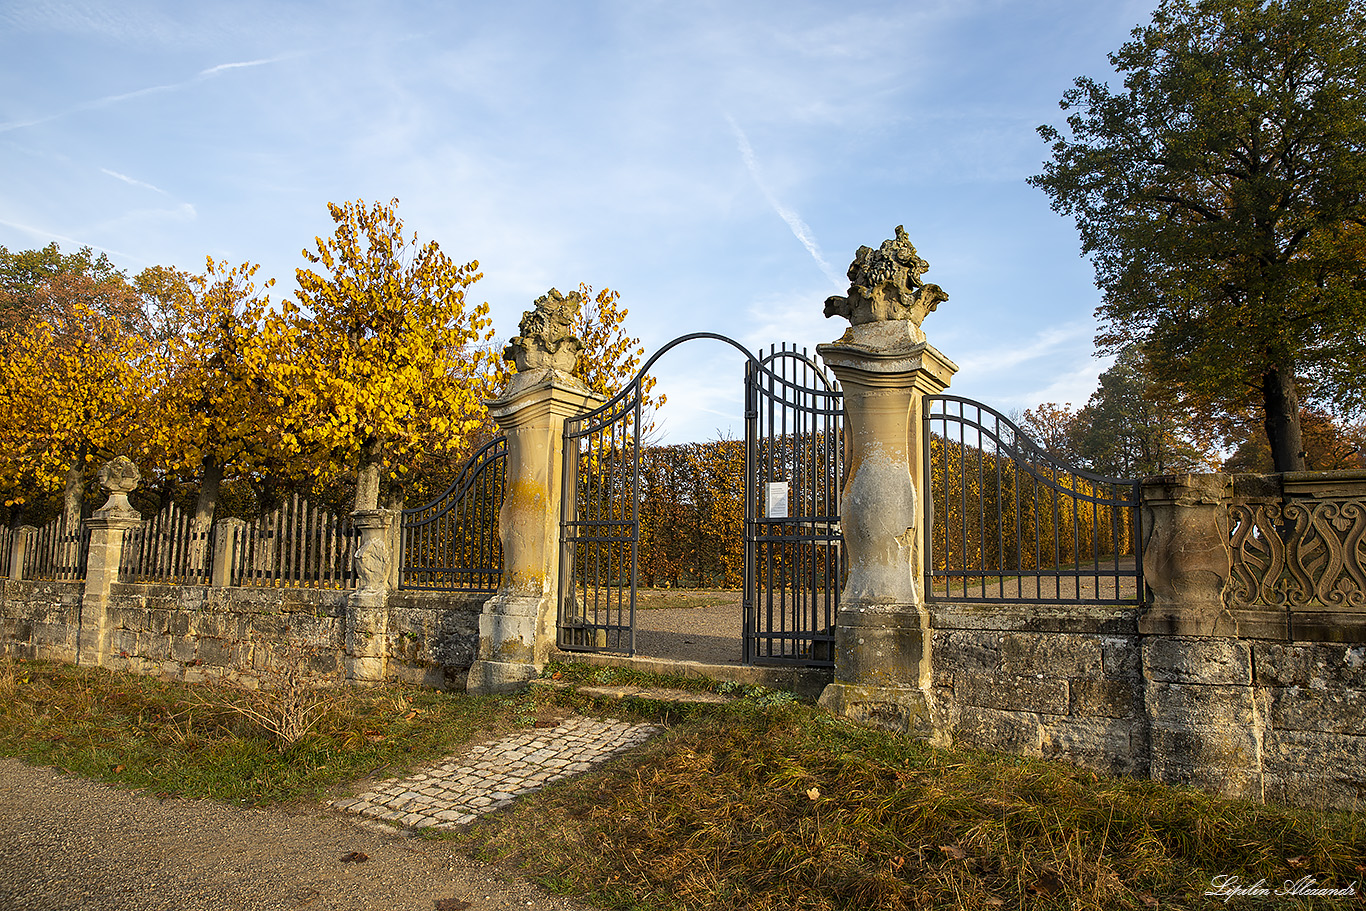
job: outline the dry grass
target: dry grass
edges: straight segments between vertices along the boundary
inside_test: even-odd
[[[615,908],[708,909],[776,909],[1206,908],[1210,878],[1222,873],[1277,883],[1307,874],[1342,885],[1366,879],[1366,815],[1318,814],[1222,801],[1203,794],[1133,780],[1108,778],[1059,764],[975,752],[935,750],[917,742],[847,725],[809,706],[748,703],[717,717],[686,719],[639,757],[532,799],[461,836],[483,858],[513,860],[551,886]]]

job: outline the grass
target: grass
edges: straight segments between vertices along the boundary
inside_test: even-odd
[[[637,589],[636,610],[703,608],[721,605],[733,605],[739,612],[743,594],[740,590],[692,589],[676,588],[648,588],[640,585]]]
[[[1064,765],[964,750],[946,750],[846,723],[780,692],[576,664],[548,667],[559,682],[725,689],[738,698],[725,706],[681,706],[644,700],[601,702],[573,689],[537,688],[524,695],[485,699],[398,688],[340,691],[318,727],[281,753],[272,739],[225,705],[233,691],[180,686],[128,675],[38,662],[0,664],[0,753],[154,791],[262,804],[324,796],[361,778],[395,773],[478,740],[576,711],[634,717],[667,725],[667,733],[605,767],[550,787],[448,838],[482,859],[516,865],[552,890],[576,894],[610,909],[1090,909],[1211,908],[1224,904],[1202,895],[1217,874],[1276,884],[1312,874],[1324,886],[1366,882],[1366,814],[1314,812],[1234,802],[1137,780],[1109,778]],[[1226,908],[1286,907],[1276,900],[1233,899]],[[1315,898],[1294,908],[1360,907],[1360,898],[1341,904]]]
[[[269,723],[256,720],[243,710],[262,707],[261,694],[224,687],[190,686],[125,673],[47,662],[0,659],[0,753],[32,764],[52,766],[80,776],[170,795],[261,805],[321,798],[355,780],[400,771],[459,750],[462,746],[566,713],[531,694],[510,697],[468,698],[413,688],[339,688],[317,692],[323,709],[312,730],[292,744],[283,744]]]

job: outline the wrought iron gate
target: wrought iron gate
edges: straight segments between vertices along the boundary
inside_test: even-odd
[[[745,355],[745,464],[742,482],[744,506],[743,657],[745,661],[832,665],[833,627],[843,575],[837,503],[843,468],[842,399],[835,383],[806,351],[777,347],[760,359],[732,339],[712,333],[695,333],[672,340],[653,355],[630,384],[598,409],[566,422],[564,438],[558,641],[563,650],[635,653],[635,625],[640,547],[642,428],[646,418],[642,382],[655,361],[673,347],[698,338],[726,342]]]
[[[1073,466],[1045,451],[1009,419],[982,403],[953,395],[930,395],[923,399],[923,462],[927,475],[925,592],[930,600],[966,602],[1057,603],[1142,603],[1144,595],[1141,516],[1138,480],[1109,478]]]
[[[744,662],[833,665],[834,627],[844,572],[838,504],[843,477],[842,395],[837,384],[805,350],[775,348],[747,369],[747,467]]]

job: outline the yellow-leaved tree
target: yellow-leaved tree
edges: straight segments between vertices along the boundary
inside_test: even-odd
[[[206,532],[225,475],[231,476],[264,471],[279,474],[285,461],[281,439],[287,431],[284,409],[277,408],[267,392],[268,364],[290,356],[277,335],[267,330],[270,305],[266,292],[275,283],[272,278],[258,290],[253,278],[260,267],[249,262],[236,266],[207,257],[205,272],[195,275],[159,266],[139,274],[134,282],[155,313],[157,344],[154,357],[159,377],[149,424],[149,453],[164,470],[198,476],[199,494],[195,518],[198,533]]]
[[[582,282],[578,289],[585,302],[571,328],[582,344],[574,372],[592,391],[607,398],[612,397],[634,378],[642,362],[644,351],[639,338],[629,336],[624,329],[624,323],[629,311],[619,305],[619,292],[606,288],[594,295],[592,286]],[[654,376],[642,377],[641,390],[642,407],[650,412],[665,404],[665,395],[650,395],[656,383]],[[647,416],[641,429],[642,441],[653,428],[653,421]]]
[[[278,316],[267,320],[267,331],[297,348],[298,356],[265,364],[275,398],[299,423],[291,443],[312,456],[318,477],[339,464],[358,466],[356,509],[378,508],[382,478],[392,480],[389,501],[396,502],[403,477],[427,459],[465,447],[467,436],[487,425],[484,399],[491,398],[498,367],[487,303],[468,307],[464,290],[480,277],[477,261],[458,266],[432,240],[420,245],[415,234],[405,236],[396,198],[386,205],[358,200],[328,207],[336,227],[331,238],[316,238],[315,250],[302,252],[314,269],[297,269],[297,306],[288,302]]]
[[[79,521],[85,468],[114,456],[134,453],[142,428],[147,340],[117,319],[79,299],[68,298],[53,307],[43,319],[0,329],[0,476],[6,507],[22,504],[36,493],[53,493],[64,489],[63,512],[69,528]]]

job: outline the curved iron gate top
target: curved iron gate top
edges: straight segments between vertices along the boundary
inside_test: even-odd
[[[927,476],[925,589],[928,599],[975,602],[1098,603],[1139,603],[1143,600],[1141,515],[1138,480],[1109,478],[1071,465],[1045,451],[1008,418],[978,401],[951,395],[929,395],[923,399],[923,463]]]
[[[420,506],[402,510],[400,522],[399,588],[490,593],[497,591],[502,571],[502,554],[497,533],[497,524],[505,487],[507,446],[505,436],[497,436],[474,453],[442,494]]]
[[[746,661],[764,660],[830,663],[831,632],[840,584],[837,502],[843,455],[839,427],[843,406],[837,386],[808,354],[784,347],[759,358],[732,338],[701,331],[676,338],[656,351],[631,382],[598,409],[565,422],[558,645],[568,650],[635,652],[635,617],[640,549],[641,430],[645,416],[641,383],[663,353],[687,341],[710,339],[727,343],[746,358],[745,537],[744,593]],[[788,516],[771,516],[762,505],[760,484],[805,484],[833,476],[835,491],[809,496],[801,486],[790,499]],[[820,599],[802,594],[808,586],[824,585]],[[832,452],[837,454],[833,474],[827,463]],[[823,444],[812,435],[820,422]]]

